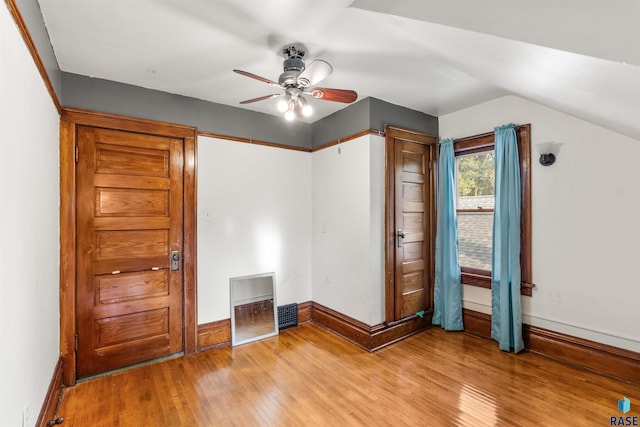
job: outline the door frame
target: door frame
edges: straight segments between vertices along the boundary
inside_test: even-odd
[[[423,133],[386,125],[385,130],[385,151],[386,155],[385,166],[385,246],[385,301],[384,305],[385,323],[391,325],[416,320],[416,314],[403,319],[395,320],[395,246],[396,242],[395,229],[395,202],[396,198],[395,173],[395,153],[396,139],[409,141],[427,146],[430,152],[429,181],[428,185],[429,193],[428,209],[430,214],[428,228],[431,234],[431,244],[430,253],[435,254],[436,216],[437,164],[438,159],[437,138],[433,136]],[[430,277],[434,278],[435,266],[435,255],[430,263]],[[431,325],[432,309],[429,313],[425,313],[424,320]],[[430,305],[433,306],[433,282],[431,286]],[[424,322],[418,322],[421,326]]]
[[[75,349],[76,325],[76,143],[76,128],[81,125],[178,138],[183,140],[184,160],[183,181],[183,354],[195,353],[197,340],[196,241],[196,224],[197,202],[196,198],[197,156],[197,129],[193,127],[110,114],[67,108],[63,108],[60,121],[60,356],[63,363],[63,384],[67,386],[76,384],[76,353]]]

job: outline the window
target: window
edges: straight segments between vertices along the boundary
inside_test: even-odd
[[[480,153],[460,156],[456,158],[457,213],[458,223],[459,254],[460,264],[466,267],[483,271],[490,272],[491,268],[492,235],[493,221],[495,176],[494,157],[494,150],[490,148]]]
[[[487,288],[491,288],[491,268],[495,173],[494,166],[494,133],[486,134],[455,140],[454,147],[456,158],[457,209],[458,219],[459,256],[461,267],[461,280],[463,284]],[[531,296],[531,231],[530,156],[530,124],[516,127],[516,132],[520,159],[522,206],[521,223],[521,294]]]

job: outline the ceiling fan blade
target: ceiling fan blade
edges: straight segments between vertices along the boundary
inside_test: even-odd
[[[351,103],[355,101],[358,96],[356,92],[351,90],[347,90],[326,88],[314,88],[311,92],[311,96],[317,99],[322,99],[322,100],[338,102],[347,103]]]
[[[323,60],[317,59],[312,61],[298,77],[297,80],[298,84],[303,87],[308,87],[316,84],[330,75],[333,71],[332,66],[327,62]]]
[[[235,69],[233,71],[237,73],[263,82],[276,87],[281,87],[278,83],[263,77],[256,75],[252,73],[241,70]]]
[[[239,102],[241,103],[239,104],[246,104],[260,101],[270,99],[276,97],[281,96],[281,94],[270,94],[272,95],[267,95],[260,97],[247,100]]]

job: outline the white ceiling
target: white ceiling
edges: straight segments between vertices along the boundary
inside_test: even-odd
[[[240,106],[239,101],[278,92],[272,87],[232,72],[235,67],[276,81],[282,70],[281,47],[291,43],[302,43],[307,49],[306,60],[321,58],[333,64],[334,73],[319,86],[356,90],[360,99],[370,96],[437,116],[512,93],[640,140],[640,0],[201,0],[39,0],[42,12],[61,70],[121,82],[276,115],[276,99]],[[313,121],[343,108],[344,104],[315,100]]]

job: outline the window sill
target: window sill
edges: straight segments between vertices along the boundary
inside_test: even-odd
[[[491,289],[491,277],[490,272],[486,272],[479,270],[475,270],[471,271],[464,269],[461,273],[461,283],[465,285],[473,286],[482,288]],[[532,296],[532,290],[535,285],[530,283],[525,282],[521,282],[520,291],[521,295]]]

